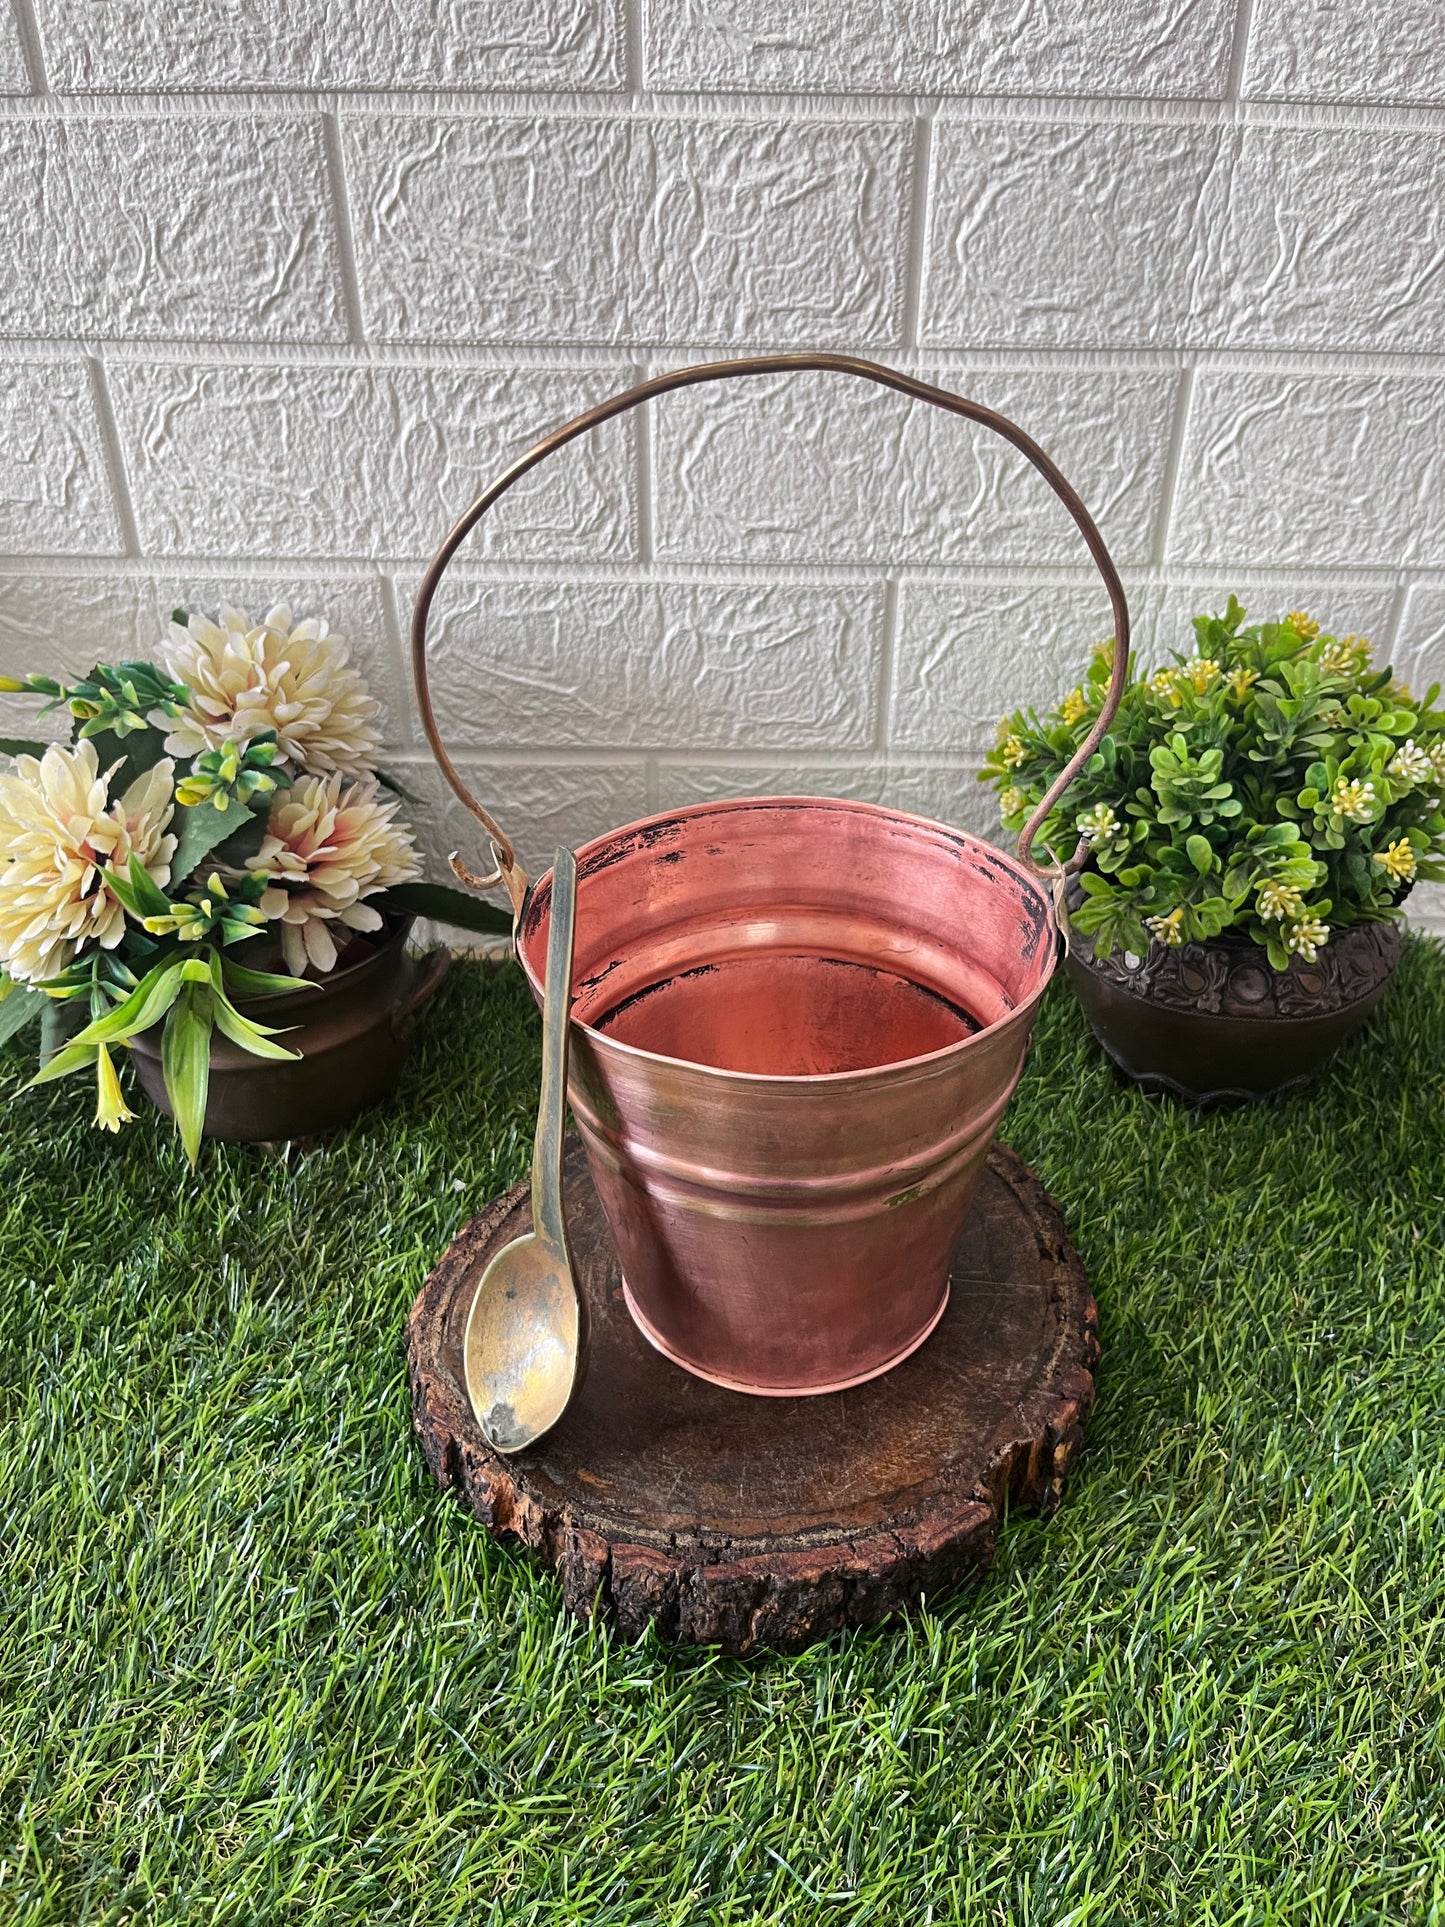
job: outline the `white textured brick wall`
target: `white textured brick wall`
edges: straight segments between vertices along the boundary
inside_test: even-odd
[[[1333,627],[1364,632],[1417,684],[1445,675],[1445,48],[1436,0],[876,0],[249,0],[0,0],[0,666],[83,669],[99,655],[147,651],[172,605],[288,600],[348,633],[384,704],[391,761],[418,795],[433,852],[476,840],[432,771],[413,716],[402,639],[426,558],[472,495],[537,433],[648,372],[734,350],[850,348],[918,371],[1014,415],[1053,452],[1093,508],[1125,574],[1142,652],[1156,657],[1234,587],[1259,616],[1307,606]],[[811,377],[681,394],[605,429],[527,479],[469,545],[436,609],[436,692],[461,763],[531,857],[657,807],[731,792],[798,788],[889,799],[987,831],[991,800],[971,779],[998,711],[1057,690],[1108,626],[1107,605],[1068,520],[1006,446],[893,395]]]

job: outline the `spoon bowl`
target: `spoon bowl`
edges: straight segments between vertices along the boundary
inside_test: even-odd
[[[567,1252],[535,1232],[514,1241],[495,1255],[480,1280],[465,1330],[465,1362],[468,1391],[481,1429],[493,1448],[506,1454],[535,1442],[560,1420],[581,1377],[578,1367],[582,1346],[581,1316]]]

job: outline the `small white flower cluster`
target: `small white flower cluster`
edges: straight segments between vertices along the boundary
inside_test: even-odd
[[[1431,780],[1434,773],[1431,756],[1418,747],[1411,738],[1399,747],[1388,765],[1388,774],[1405,783],[1418,786]]]
[[[1345,819],[1357,822],[1370,821],[1375,805],[1375,791],[1373,783],[1368,780],[1338,778],[1330,795],[1330,809]]]
[[[1293,921],[1302,917],[1304,912],[1304,900],[1298,889],[1267,879],[1259,887],[1256,902],[1258,913],[1263,921]]]
[[[1112,839],[1119,833],[1120,824],[1112,808],[1106,803],[1102,802],[1076,816],[1076,826],[1081,836],[1096,846]]]
[[[1310,964],[1316,961],[1318,948],[1327,942],[1330,934],[1329,926],[1317,918],[1306,917],[1293,924],[1284,937],[1285,949]]]
[[[1189,682],[1196,694],[1204,694],[1210,685],[1220,674],[1220,665],[1217,659],[1196,656],[1183,663],[1178,673],[1180,678]]]
[[[1389,843],[1383,852],[1376,852],[1372,859],[1374,863],[1382,867],[1393,882],[1408,882],[1414,878],[1417,867],[1416,853],[1408,837],[1401,837]]]

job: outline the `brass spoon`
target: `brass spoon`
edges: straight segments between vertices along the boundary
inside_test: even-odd
[[[574,853],[559,848],[555,858],[544,993],[541,1091],[531,1176],[533,1229],[495,1253],[479,1281],[467,1320],[464,1345],[465,1374],[471,1405],[487,1442],[499,1453],[514,1453],[536,1442],[560,1420],[585,1373],[588,1331],[585,1307],[577,1290],[567,1238],[562,1195],[563,1134],[577,872]]]

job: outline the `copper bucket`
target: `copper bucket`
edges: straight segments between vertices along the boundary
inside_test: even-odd
[[[424,643],[436,585],[460,542],[503,492],[547,455],[608,418],[675,387],[781,370],[833,370],[889,387],[994,429],[1021,450],[1064,501],[1105,580],[1118,639],[1108,697],[1094,727],[1020,836],[1017,861],[969,834],[892,809],[815,798],[766,797],[697,806],[618,829],[580,848],[569,1098],[621,1264],[629,1312],[652,1345],[689,1372],[743,1392],[780,1396],[840,1390],[887,1371],[925,1341],[946,1307],[950,1259],[999,1120],[1020,1074],[1037,1006],[1058,961],[1057,893],[1086,850],[1044,871],[1029,860],[1034,833],[1108,728],[1127,676],[1128,613],[1120,578],[1086,509],[1050,460],[1017,425],[973,402],[853,357],[816,354],[763,357],[684,369],[648,381],[551,433],[478,497],[438,552],[418,594],[411,641],[420,712],[440,768],[490,836],[498,870],[484,880],[452,860],[466,882],[505,882],[517,916],[517,953],[539,1000],[547,946],[551,873],[531,885],[499,825],[468,792],[441,742],[430,704]]]

